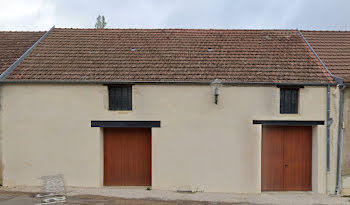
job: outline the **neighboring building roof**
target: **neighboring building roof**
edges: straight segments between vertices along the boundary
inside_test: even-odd
[[[311,46],[324,63],[331,73],[339,77],[344,78],[344,82],[350,82],[350,31],[302,31],[302,33]]]
[[[45,32],[18,32],[0,31],[0,74],[2,73],[8,68],[30,48],[44,33]]]
[[[320,64],[296,30],[211,30],[189,29],[60,29],[55,28],[11,74],[7,77],[7,81],[44,81],[97,82],[210,82],[217,78],[224,82],[239,83],[243,82],[262,83],[333,83],[333,80]]]

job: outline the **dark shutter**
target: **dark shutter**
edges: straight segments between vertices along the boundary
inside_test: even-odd
[[[132,110],[132,86],[126,86],[122,85],[124,86],[110,86],[108,87],[109,91],[109,110]]]
[[[298,101],[299,89],[297,88],[280,88],[280,113],[283,114],[294,114],[298,113]]]

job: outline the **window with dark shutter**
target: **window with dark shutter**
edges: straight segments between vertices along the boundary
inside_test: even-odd
[[[124,85],[120,86],[110,86],[108,87],[109,91],[109,110],[132,110],[132,86],[130,85]]]
[[[298,112],[298,107],[299,89],[297,88],[280,88],[280,113],[283,114],[297,114]]]

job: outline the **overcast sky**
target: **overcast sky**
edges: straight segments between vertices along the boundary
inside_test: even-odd
[[[54,25],[57,27],[90,28],[94,27],[98,14],[104,15],[107,22],[107,28],[196,28],[251,29],[292,29],[329,30],[350,30],[350,0],[94,0],[0,0],[0,30],[47,30]]]

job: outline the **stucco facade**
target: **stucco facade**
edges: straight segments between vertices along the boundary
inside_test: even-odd
[[[201,86],[189,85],[141,85],[137,84],[133,86],[133,111],[120,112],[108,110],[108,86],[89,84],[72,85],[52,84],[4,84],[1,89],[1,133],[3,176],[3,183],[8,186],[19,185],[40,185],[40,177],[53,174],[64,174],[66,186],[98,187],[103,186],[103,128],[91,128],[91,120],[161,120],[161,128],[152,128],[152,188],[169,190],[188,189],[210,192],[260,193],[261,189],[261,125],[253,125],[252,120],[326,120],[327,87],[307,86],[300,89],[299,114],[279,114],[279,88],[272,86],[225,86],[221,88],[218,105],[214,104],[213,87],[206,85]],[[338,88],[332,87],[331,92],[331,116],[334,120],[331,129],[331,170],[327,178],[326,165],[326,125],[313,126],[312,167],[312,191],[320,193],[333,193],[335,185],[337,133]]]
[[[343,193],[348,195],[349,193],[350,195],[350,89],[348,88],[347,87],[344,91],[344,101],[343,110],[344,108],[343,115],[344,128],[343,133],[343,142],[342,161],[342,185]]]

